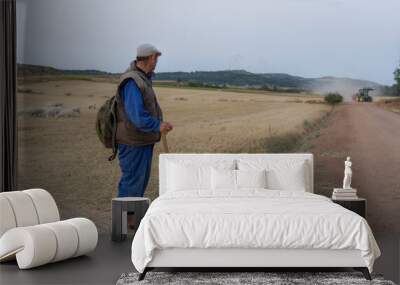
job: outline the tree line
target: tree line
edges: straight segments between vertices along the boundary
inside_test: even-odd
[[[388,96],[400,96],[400,62],[398,68],[397,66],[393,73],[395,82],[392,86],[384,86],[383,89],[383,95]]]

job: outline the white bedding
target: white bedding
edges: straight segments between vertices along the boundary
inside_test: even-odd
[[[371,272],[375,258],[380,257],[380,251],[365,219],[354,213],[332,202],[328,198],[318,195],[305,192],[256,189],[243,189],[239,191],[196,191],[168,192],[154,200],[140,224],[132,244],[132,261],[136,269],[141,273],[152,258],[154,249],[175,248],[261,248],[342,249],[359,249],[366,265]]]

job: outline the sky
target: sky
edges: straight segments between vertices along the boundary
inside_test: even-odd
[[[142,43],[152,43],[162,52],[156,72],[179,71],[244,69],[255,73],[285,73],[306,77],[332,76],[365,79],[384,84],[394,84],[393,71],[400,62],[400,0],[394,0],[256,0],[241,1],[233,0],[92,0],[17,0],[17,59],[19,63],[45,65],[65,69],[96,69],[111,72],[123,72],[136,55],[136,47]]]

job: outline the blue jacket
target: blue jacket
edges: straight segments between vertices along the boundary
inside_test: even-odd
[[[129,79],[122,88],[121,96],[124,103],[125,112],[129,120],[140,130],[144,132],[155,132],[159,131],[161,121],[151,115],[144,107],[142,95],[140,90],[137,85],[133,79]]]

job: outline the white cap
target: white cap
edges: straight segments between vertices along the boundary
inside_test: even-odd
[[[142,44],[137,47],[137,57],[146,57],[154,54],[161,55],[161,52],[154,46],[150,44]]]

